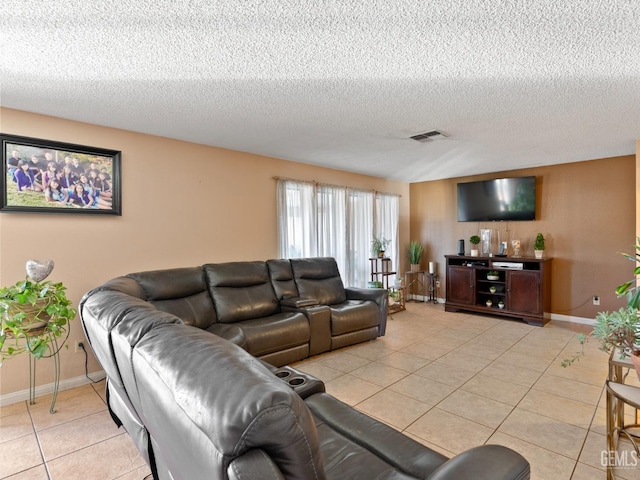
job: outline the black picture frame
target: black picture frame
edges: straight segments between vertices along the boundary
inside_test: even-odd
[[[113,150],[7,134],[0,133],[0,139],[2,147],[2,181],[0,181],[0,212],[52,213],[106,215],[122,215],[121,194],[121,152]]]

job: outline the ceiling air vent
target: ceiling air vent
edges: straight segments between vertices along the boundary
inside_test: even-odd
[[[446,137],[445,133],[435,130],[427,132],[411,136],[410,138],[422,143],[424,143],[433,140],[441,139]]]

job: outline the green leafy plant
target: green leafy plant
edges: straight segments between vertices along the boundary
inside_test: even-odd
[[[420,264],[422,253],[423,255],[423,245],[420,241],[415,240],[410,242],[409,249],[409,254],[410,264],[416,265]]]
[[[622,256],[637,264],[633,272],[634,278],[618,286],[615,291],[618,296],[619,297],[627,296],[627,303],[629,307],[640,308],[640,290],[637,284],[637,276],[640,275],[640,237],[636,237],[635,254],[629,254],[623,253]]]
[[[490,276],[495,277],[499,276],[499,275],[498,271],[492,270],[491,270],[487,272],[487,276]]]
[[[542,251],[545,250],[545,242],[544,237],[542,233],[538,233],[535,240],[534,245],[534,250]]]
[[[640,340],[640,319],[638,309],[628,306],[613,312],[599,312],[595,318],[596,324],[591,333],[578,335],[578,340],[582,348],[573,356],[563,360],[560,364],[564,367],[568,367],[584,355],[584,346],[590,337],[598,338],[600,342],[600,349],[605,352],[610,353],[613,349],[620,350],[620,358],[625,358],[630,355],[636,355],[640,354],[640,347],[637,345]]]
[[[52,353],[51,348],[57,348],[57,339],[66,334],[65,341],[69,334],[69,322],[75,318],[77,312],[72,306],[71,302],[66,296],[66,287],[61,283],[54,283],[49,281],[35,282],[27,278],[12,286],[0,288],[0,317],[1,321],[0,340],[0,359],[3,360],[27,351],[36,358],[41,358],[46,355],[48,351]]]
[[[472,235],[469,240],[471,244],[476,245],[478,245],[479,244],[481,240],[479,236],[477,235]]]
[[[382,237],[375,237],[372,241],[372,250],[375,256],[381,256],[386,250],[390,242],[391,241]]]

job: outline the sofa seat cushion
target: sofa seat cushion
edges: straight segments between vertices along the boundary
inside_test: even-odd
[[[206,331],[212,333],[233,343],[243,348],[247,347],[246,346],[246,337],[244,331],[236,324],[222,324],[218,323],[210,326]]]
[[[329,306],[331,311],[331,332],[332,336],[339,335],[361,330],[372,327],[377,327],[379,323],[378,307],[376,303],[370,301],[354,300],[348,300],[339,304]]]
[[[309,343],[310,339],[310,328],[307,318],[301,313],[280,313],[266,317],[235,323],[243,331],[246,340],[244,346],[245,350],[257,357],[290,348]]]

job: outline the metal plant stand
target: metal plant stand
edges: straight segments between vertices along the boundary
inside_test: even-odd
[[[50,348],[51,354],[42,356],[41,358],[53,358],[54,364],[54,378],[53,387],[54,385],[49,411],[51,414],[55,413],[55,405],[59,388],[60,372],[60,364],[59,353],[61,348],[66,342],[66,337],[63,341],[61,345],[59,345],[56,337],[50,333],[47,333],[51,341]],[[31,405],[35,404],[36,392],[35,394],[36,370],[37,359],[34,358],[33,355],[29,354],[29,404]]]

